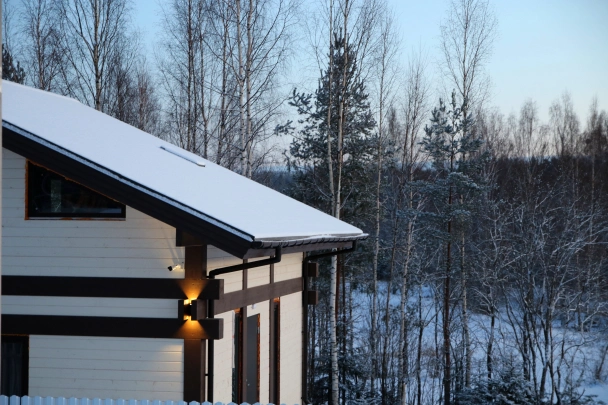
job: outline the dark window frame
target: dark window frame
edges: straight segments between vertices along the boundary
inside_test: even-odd
[[[25,187],[25,220],[35,219],[85,220],[126,220],[126,206],[118,201],[70,179],[56,172],[34,162],[30,160],[26,160]],[[77,212],[44,212],[42,213],[33,211],[32,202],[35,197],[31,183],[32,167],[38,170],[42,169],[62,179],[73,187],[85,189],[89,195],[113,201],[119,206],[120,212],[111,213]]]
[[[22,351],[21,379],[22,391],[18,396],[28,395],[29,391],[29,336],[17,335],[1,335],[1,343],[22,343],[23,353]],[[0,386],[0,392],[3,396],[8,394],[3,391]],[[5,356],[2,356],[2,361],[5,361]]]

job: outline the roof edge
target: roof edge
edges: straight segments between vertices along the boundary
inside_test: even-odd
[[[105,175],[112,177],[116,180],[130,187],[171,205],[189,214],[200,218],[200,219],[225,230],[245,240],[254,241],[254,236],[203,213],[177,201],[172,198],[151,189],[107,168],[54,143],[15,125],[5,120],[2,120],[2,127],[12,131],[17,134],[65,156]]]
[[[269,249],[281,247],[283,248],[288,247],[305,246],[332,243],[342,243],[368,239],[369,234],[364,233],[357,235],[341,236],[330,236],[310,237],[298,239],[278,240],[257,240],[251,243],[253,249]]]

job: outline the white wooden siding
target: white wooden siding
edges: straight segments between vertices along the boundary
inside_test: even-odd
[[[2,314],[28,315],[86,316],[113,317],[158,318],[175,318],[177,313],[177,300],[165,299],[108,298],[90,297],[62,297],[40,296],[2,296]]]
[[[247,273],[248,275],[248,279],[247,284],[248,288],[256,287],[261,285],[270,284],[270,266],[265,266],[248,269]],[[266,257],[259,259],[260,260],[267,259]],[[253,261],[258,259],[252,259]]]
[[[275,273],[275,282],[283,281],[294,278],[298,278],[302,276],[302,267],[303,253],[293,253],[295,254],[283,255],[281,262],[274,265]]]
[[[280,399],[279,403],[292,404],[300,403],[301,399],[302,335],[302,300],[301,293],[300,292],[281,297],[280,304]]]
[[[234,342],[234,311],[228,311],[215,317],[224,319],[224,338],[220,340],[216,340],[214,344],[214,365],[213,369],[214,373],[214,401],[228,403],[232,402],[232,369],[235,363]]]
[[[184,278],[183,268],[169,272],[166,267],[184,262],[184,248],[175,246],[175,229],[130,207],[126,207],[126,220],[87,220],[25,219],[25,171],[26,159],[3,148],[2,215],[3,232],[2,245],[3,275],[58,276]]]
[[[30,357],[29,396],[96,397],[171,400],[181,400],[183,396],[183,340],[173,339],[156,339],[53,336],[30,336]]]
[[[242,259],[233,256],[213,246],[208,245],[207,254],[207,270],[208,272],[215,269],[243,263]],[[217,276],[216,279],[224,279],[224,294],[242,289],[242,271]]]

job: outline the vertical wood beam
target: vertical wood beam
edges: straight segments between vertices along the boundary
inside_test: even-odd
[[[278,387],[278,374],[277,362],[278,357],[277,336],[277,321],[275,311],[275,298],[271,298],[269,301],[269,402],[275,404],[279,404]],[[270,284],[274,284],[274,264],[270,264]]]
[[[187,402],[195,401],[203,403],[205,399],[206,387],[205,369],[206,363],[206,341],[198,339],[184,339],[184,373],[183,400]],[[202,245],[198,246],[185,246],[185,280],[198,280],[206,278],[207,270],[207,245]],[[205,299],[204,304],[203,313],[206,314],[206,309],[207,303]],[[198,297],[187,297],[190,299]]]
[[[247,396],[247,388],[246,384],[247,376],[247,361],[248,353],[246,341],[247,337],[247,326],[248,310],[247,306],[241,307],[242,323],[242,337],[243,341],[241,355],[241,361],[242,366],[240,372],[240,378],[241,382],[240,386],[241,390],[241,399],[244,400]],[[242,290],[246,290],[248,283],[248,270],[244,269],[242,272]],[[246,261],[244,259],[244,264]]]
[[[197,401],[198,402],[203,402],[205,393],[205,381],[204,368],[206,355],[205,346],[205,341],[197,339],[184,339],[184,390],[183,394],[185,402]]]

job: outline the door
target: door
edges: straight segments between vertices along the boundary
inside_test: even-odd
[[[7,336],[3,335],[1,338],[1,366],[0,375],[1,379],[0,390],[0,394],[8,396],[14,395],[21,396],[27,395],[28,388],[29,348],[29,336]]]
[[[251,404],[259,402],[259,370],[260,348],[260,337],[259,326],[260,314],[248,317],[247,318],[247,324],[246,349],[247,353],[246,358],[246,382],[245,401]]]

